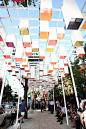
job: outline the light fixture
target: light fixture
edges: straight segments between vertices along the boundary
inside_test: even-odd
[[[20,41],[17,41],[16,51],[15,56],[15,60],[18,61],[22,61],[22,57],[23,57],[24,50],[22,42],[22,40],[18,40]]]
[[[31,44],[31,39],[30,35],[24,35],[23,38],[23,46],[26,47],[31,47],[30,42]]]
[[[71,32],[71,36],[72,42],[74,47],[78,47],[81,46],[84,41],[83,37],[80,30],[74,30]]]
[[[67,0],[63,0],[62,9],[63,16],[65,21],[66,27],[68,29],[74,30],[78,30],[83,20],[83,16],[75,0],[69,0],[71,1]]]
[[[78,57],[83,57],[85,54],[84,48],[81,46],[82,47],[78,47],[77,46],[76,51]]]
[[[48,45],[56,46],[57,42],[57,38],[56,29],[49,29],[49,44]]]
[[[32,52],[39,52],[39,42],[37,41],[32,41]]]
[[[66,57],[66,51],[64,46],[59,46],[59,59],[65,59]]]
[[[57,39],[63,39],[65,35],[65,31],[64,28],[57,28]]]
[[[51,20],[52,16],[52,8],[53,10],[52,5],[52,0],[41,0],[40,5],[40,20]]]
[[[40,20],[40,39],[48,39],[49,37],[49,22],[47,21]]]
[[[20,35],[29,35],[29,28],[28,30],[29,26],[29,20],[20,20],[19,28],[20,32]]]
[[[6,38],[6,42],[5,40],[7,47],[15,47],[16,41],[16,39],[14,35],[12,34],[13,35],[8,34]]]
[[[5,39],[6,33],[4,29],[2,28],[0,28],[0,42],[3,42]]]

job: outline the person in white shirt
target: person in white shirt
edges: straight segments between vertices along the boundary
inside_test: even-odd
[[[59,108],[60,104],[59,100],[56,101],[57,112],[56,117],[58,117]]]
[[[80,115],[81,124],[83,125],[84,129],[86,129],[86,102],[84,102],[84,110],[81,114],[81,112],[78,112],[79,117]]]
[[[64,104],[62,107],[61,105],[61,108],[58,118],[60,120],[56,121],[61,123],[59,124],[63,124],[63,117],[67,116],[66,115]]]
[[[51,107],[51,114],[53,114],[54,108],[54,101],[52,99],[50,103]]]

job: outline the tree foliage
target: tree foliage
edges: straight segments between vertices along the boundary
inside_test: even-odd
[[[13,97],[11,93],[12,93],[11,85],[10,87],[9,84],[5,86],[4,89],[3,96],[4,94],[4,100],[5,100],[9,101],[7,100],[13,100]]]
[[[85,79],[86,73],[86,68],[84,68],[81,72],[80,68],[83,66],[85,66],[86,62],[86,54],[85,55],[82,57],[75,57],[74,62],[71,62],[73,74],[75,82],[75,84],[77,89],[78,95],[80,93],[84,94],[83,87],[86,87],[86,77]],[[66,76],[68,79],[69,84],[73,87],[72,78],[71,79],[71,74],[69,71],[69,75]],[[86,52],[86,45],[84,46],[85,54]]]
[[[23,1],[25,2],[16,2],[18,6],[28,7],[26,6],[29,5],[37,6],[36,5],[37,0],[28,0],[28,4],[27,4],[27,0]],[[10,0],[4,0],[6,5],[6,6],[10,4]],[[3,0],[0,0],[1,2],[0,6],[4,6]],[[13,4],[15,7],[15,2],[13,0]]]

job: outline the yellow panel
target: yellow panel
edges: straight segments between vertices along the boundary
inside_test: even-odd
[[[53,48],[47,48],[47,52],[53,52]]]
[[[20,35],[29,35],[29,33],[28,28],[24,29],[20,29]]]
[[[59,68],[54,68],[54,70],[57,70]]]
[[[73,45],[76,47],[78,47],[82,45],[83,41],[78,41]]]
[[[48,39],[49,37],[49,32],[40,32],[40,39]]]
[[[22,59],[24,60],[20,62],[26,62],[26,59]]]
[[[32,48],[32,52],[39,52],[39,48]]]

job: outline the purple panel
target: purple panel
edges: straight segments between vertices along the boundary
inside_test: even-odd
[[[14,42],[6,42],[7,46],[10,47],[15,47],[13,43]]]
[[[50,76],[50,74],[47,74],[47,76]]]
[[[86,24],[86,21],[83,23]]]
[[[19,68],[22,70],[24,70],[24,68]]]

